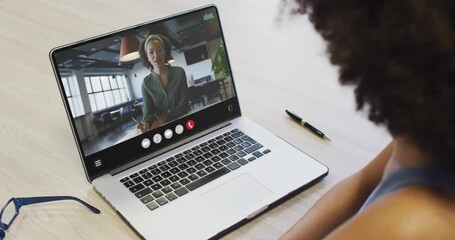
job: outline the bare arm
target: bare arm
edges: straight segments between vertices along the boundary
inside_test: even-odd
[[[340,182],[334,186],[318,200],[312,208],[289,230],[281,238],[282,240],[287,239],[320,239],[324,237],[339,226],[357,212],[369,195],[379,182],[382,177],[384,169],[392,152],[393,144],[389,143],[370,163],[358,172]]]

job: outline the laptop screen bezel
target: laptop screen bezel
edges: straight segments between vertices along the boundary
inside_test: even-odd
[[[69,44],[52,49],[49,54],[51,62],[61,95],[73,133],[79,153],[81,159],[89,182],[93,181],[96,178],[124,165],[146,156],[151,155],[163,148],[171,146],[221,123],[226,122],[237,117],[241,116],[240,106],[235,88],[234,79],[224,36],[219,16],[218,10],[214,4],[180,13],[159,19],[143,23],[108,33]],[[84,151],[77,128],[68,103],[58,67],[58,63],[55,55],[68,49],[126,33],[132,31],[136,31],[150,25],[159,23],[192,14],[206,11],[214,11],[219,25],[221,37],[225,45],[227,63],[231,72],[231,80],[233,97],[222,101],[216,104],[168,123],[163,126],[110,147],[85,157]],[[144,138],[152,139],[155,133],[162,133],[165,129],[178,124],[184,124],[188,120],[192,120],[196,123],[195,128],[191,131],[186,131],[182,134],[169,139],[163,138],[163,141],[158,145],[153,144],[148,148],[142,148],[141,143]]]

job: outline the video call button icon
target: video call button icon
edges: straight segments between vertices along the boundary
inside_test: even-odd
[[[173,134],[172,130],[168,129],[164,132],[164,136],[167,140],[168,139],[172,138]]]
[[[150,139],[146,138],[144,138],[141,143],[141,145],[143,148],[147,148],[150,147],[151,143]]]
[[[184,127],[183,126],[179,124],[179,126],[178,124],[175,128],[175,132],[180,135],[181,134],[183,133],[184,129]]]

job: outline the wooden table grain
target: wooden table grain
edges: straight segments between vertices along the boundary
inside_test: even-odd
[[[98,207],[102,213],[96,216],[79,205],[68,202],[60,202],[24,207],[15,222],[7,232],[7,239],[139,239],[138,235],[122,220],[94,190],[86,179],[47,53],[54,47],[204,5],[214,3],[218,6],[232,66],[234,78],[243,114],[331,168],[329,175],[321,182],[224,237],[226,239],[276,239],[301,217],[323,193],[336,183],[365,165],[391,138],[384,128],[376,126],[368,121],[365,113],[355,111],[352,88],[340,86],[337,80],[337,68],[331,65],[327,58],[323,42],[304,16],[279,15],[280,0],[239,0],[221,1],[195,0],[191,1],[181,0],[164,1],[148,0],[123,1],[117,0],[0,0],[0,204],[6,203],[10,197],[18,197],[52,195],[71,195],[79,197]],[[289,109],[301,115],[332,138],[333,142],[325,142],[292,121],[285,113],[284,109]]]

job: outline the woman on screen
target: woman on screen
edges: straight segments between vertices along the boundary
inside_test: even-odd
[[[170,66],[169,62],[172,58],[171,53],[171,45],[169,40],[164,36],[156,34],[152,34],[145,39],[141,44],[139,51],[140,56],[144,66],[151,70],[151,73],[144,78],[141,86],[141,90],[144,102],[143,109],[143,116],[142,123],[138,124],[138,128],[143,132],[149,131],[158,127],[169,121],[173,120],[185,114],[190,110],[186,74],[183,68],[179,67]]]

